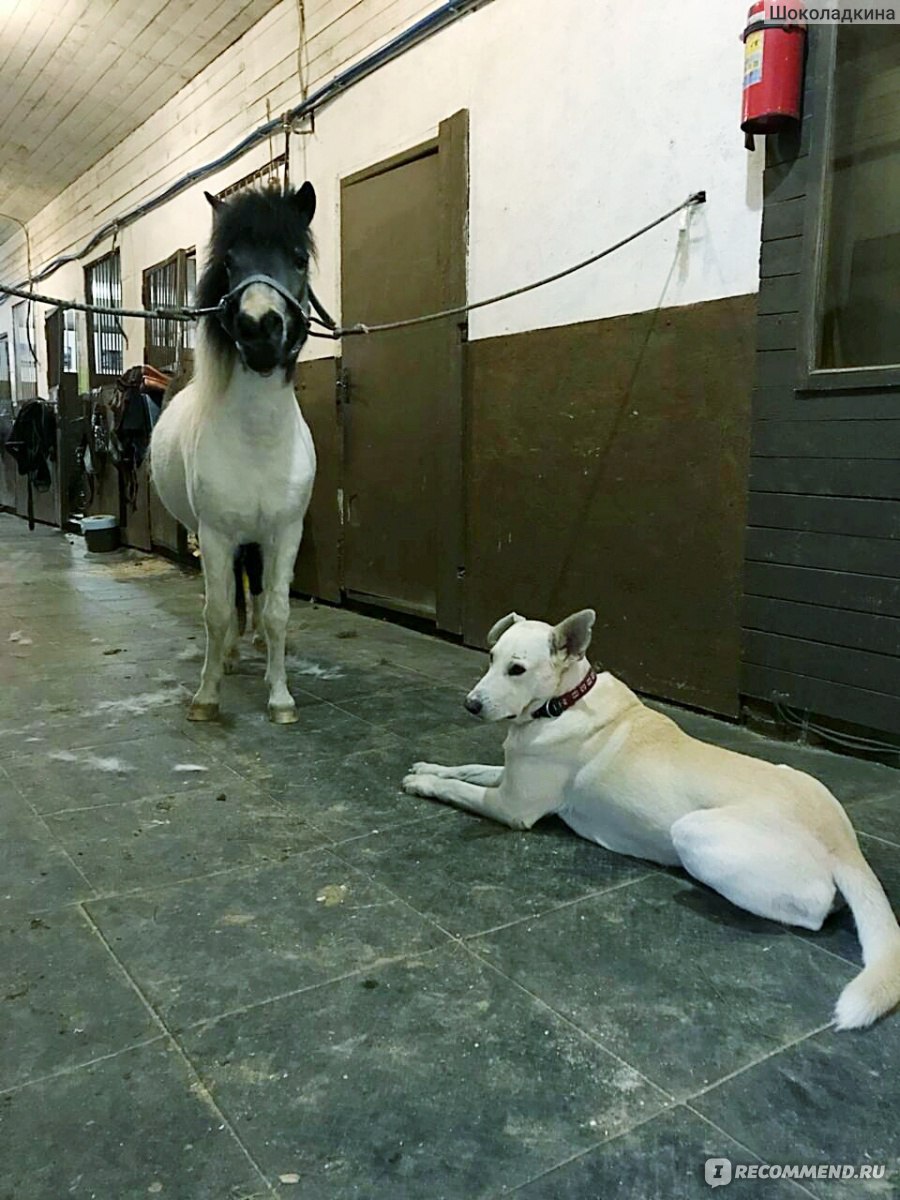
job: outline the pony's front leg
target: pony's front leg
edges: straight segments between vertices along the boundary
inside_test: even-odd
[[[302,523],[285,529],[265,547],[263,557],[263,590],[262,623],[267,645],[267,663],[266,680],[269,686],[268,716],[275,723],[292,723],[297,720],[296,705],[287,686],[285,663],[285,640],[290,608],[289,590],[302,534]]]
[[[204,612],[207,640],[200,686],[189,708],[188,718],[193,721],[211,721],[219,714],[219,694],[226,652],[233,632],[232,625],[235,619],[235,588],[233,563],[234,547],[233,542],[212,529],[200,527],[199,539],[205,585],[205,603]]]

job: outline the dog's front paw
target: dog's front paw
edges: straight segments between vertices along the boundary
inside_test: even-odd
[[[412,775],[418,774],[439,775],[442,769],[439,765],[433,763],[420,761],[413,763],[409,770]]]
[[[403,778],[402,787],[407,794],[428,798],[435,798],[435,786],[438,782],[436,778],[426,774],[412,773]]]

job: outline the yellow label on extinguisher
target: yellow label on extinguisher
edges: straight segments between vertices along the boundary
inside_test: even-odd
[[[746,39],[745,46],[744,75],[743,86],[745,90],[750,87],[761,82],[763,65],[763,53],[764,35],[762,30],[749,35]]]

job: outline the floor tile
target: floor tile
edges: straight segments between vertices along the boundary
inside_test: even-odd
[[[128,1200],[157,1195],[178,1200],[241,1200],[261,1190],[259,1177],[220,1118],[193,1090],[193,1080],[176,1054],[157,1043],[0,1097],[0,1200],[58,1200],[68,1196]]]
[[[135,801],[48,815],[49,827],[93,886],[101,893],[117,893],[153,887],[230,868],[281,861],[327,841],[327,836],[261,791],[246,786],[234,777],[225,790],[204,787],[185,792],[171,792]]]
[[[363,703],[370,695],[404,691],[421,686],[422,678],[405,668],[396,666],[384,657],[373,654],[370,659],[359,656],[351,658],[344,653],[344,643],[338,640],[328,653],[318,652],[314,646],[306,652],[300,647],[287,656],[286,664],[289,686],[303,689],[323,699],[348,707],[352,712],[354,703],[360,702],[358,714],[372,721],[369,705]]]
[[[0,920],[10,911],[38,912],[63,906],[93,894],[93,890],[72,863],[65,851],[40,819],[34,815],[0,769]]]
[[[664,1101],[654,1089],[506,981],[454,947],[373,971],[370,977],[346,980],[218,1022],[185,1038],[190,1054],[267,1174],[298,1173],[304,1200],[394,1200],[399,1196],[473,1200],[515,1185],[654,1111]]]
[[[248,872],[231,873],[184,885],[90,903],[89,912],[146,995],[173,1028],[374,966],[384,959],[428,950],[446,940],[440,932],[381,887],[324,850],[293,857],[289,862]]]
[[[413,824],[339,846],[337,853],[403,897],[407,902],[456,936],[469,935],[538,914],[549,909],[645,876],[653,868],[642,862],[611,853],[576,836],[563,824],[551,818],[526,834],[462,813],[447,809],[446,820]]]
[[[473,946],[499,968],[678,1097],[689,1094],[828,1021],[840,989],[854,973],[847,964],[790,935],[784,927],[746,915],[715,894],[674,876],[661,873],[636,883],[476,940]]]
[[[276,794],[337,841],[431,817],[445,816],[447,810],[431,801],[406,795],[400,786],[409,764],[409,749],[402,740],[384,731],[379,731],[377,748],[314,759],[285,779],[269,782]]]
[[[607,1197],[624,1200],[705,1200],[713,1191],[706,1181],[706,1161],[727,1158],[732,1166],[759,1166],[759,1161],[734,1141],[685,1108],[679,1107],[658,1115],[632,1131],[611,1140],[514,1192],[516,1200],[596,1200]],[[734,1178],[725,1196],[748,1200],[801,1200],[805,1193],[791,1183]],[[717,1169],[728,1170],[712,1163],[709,1168],[710,1177],[715,1179]]]
[[[407,687],[401,690],[388,689],[365,697],[344,699],[339,703],[342,709],[377,725],[382,726],[403,737],[415,736],[425,729],[439,729],[471,723],[473,718],[464,709],[465,694],[462,689],[443,686],[424,685]]]
[[[0,985],[0,1090],[112,1053],[158,1034],[158,1026],[81,913],[72,908],[36,917],[5,917],[0,925],[0,961],[3,965],[3,981]]]
[[[507,722],[485,723],[469,717],[467,721],[455,726],[438,725],[412,728],[406,731],[406,738],[410,751],[410,763],[419,760],[437,762],[443,765],[455,765],[473,763],[481,763],[489,765],[502,765],[504,760],[503,746],[508,730]]]
[[[300,710],[297,723],[286,726],[275,726],[261,713],[229,724],[225,722],[191,725],[185,735],[219,761],[227,764],[252,783],[303,807],[303,784],[310,764],[327,759],[333,761],[349,755],[389,749],[398,745],[395,735],[326,702],[316,702]]]
[[[39,812],[50,813],[109,804],[131,803],[142,797],[180,793],[213,786],[223,790],[240,782],[234,774],[184,735],[169,731],[129,740],[96,740],[89,746],[77,746],[73,749],[59,748],[59,743],[47,744],[30,758],[4,759],[6,772],[26,801]]]
[[[879,1199],[900,1196],[900,1142],[896,1115],[900,1106],[900,1022],[895,1015],[864,1032],[836,1033],[831,1029],[775,1055],[692,1101],[694,1106],[750,1149],[774,1162],[824,1164],[884,1164],[893,1176],[885,1180],[817,1181],[808,1185],[818,1196],[846,1200]]]
[[[855,803],[850,811],[851,818],[857,831],[874,836],[900,847],[900,789],[895,782],[893,790],[887,790],[882,794],[872,795]]]

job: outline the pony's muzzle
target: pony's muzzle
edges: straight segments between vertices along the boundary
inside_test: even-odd
[[[258,318],[243,311],[238,313],[236,324],[236,334],[239,340],[248,344],[265,342],[282,343],[284,335],[284,320],[280,313],[273,309],[267,311]]]
[[[268,373],[281,364],[284,356],[285,334],[285,324],[283,316],[277,310],[269,309],[257,317],[242,310],[238,312],[235,320],[234,335],[241,356],[248,368],[259,373]]]
[[[309,333],[308,296],[296,297],[275,279],[268,275],[258,274],[249,277],[236,286],[221,299],[218,308],[218,318],[223,328],[234,343],[244,365],[251,370],[268,376],[277,366],[287,366],[293,363]]]

